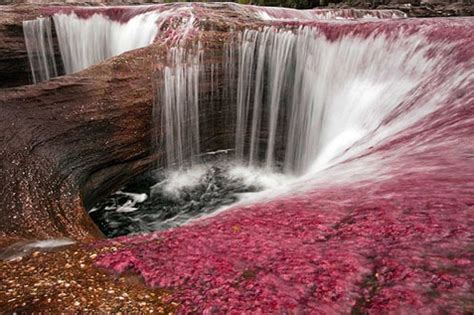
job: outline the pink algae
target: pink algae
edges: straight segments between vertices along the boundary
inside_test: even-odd
[[[440,111],[432,114],[418,124],[418,128],[409,128],[394,140],[373,149],[368,155],[388,156],[402,152],[394,163],[385,165],[390,176],[316,188],[304,193],[231,210],[215,217],[191,225],[160,233],[115,239],[121,245],[117,251],[98,258],[97,265],[120,273],[129,270],[139,273],[148,286],[173,289],[173,298],[181,303],[180,312],[227,313],[309,313],[313,314],[354,313],[382,314],[387,313],[423,314],[446,313],[460,314],[473,312],[474,238],[474,171],[472,137],[474,133],[472,99],[468,93]],[[448,106],[465,100],[465,106]],[[413,148],[416,143],[424,145]]]
[[[304,312],[325,314],[364,311],[375,314],[391,312],[422,313],[438,313],[443,311],[457,313],[472,311],[473,244],[474,202],[472,190],[463,192],[454,182],[445,182],[436,176],[415,174],[396,177],[388,182],[354,188],[349,186],[317,191],[295,198],[280,200],[236,210],[194,225],[165,232],[136,237],[128,237],[116,240],[126,246],[116,252],[100,257],[96,265],[120,272],[130,269],[141,274],[148,286],[174,289],[174,298],[182,303],[181,312],[233,313]],[[394,192],[399,195],[388,198]]]
[[[300,314],[338,314],[342,313],[395,314],[469,314],[474,312],[473,278],[474,272],[474,120],[474,90],[471,83],[452,90],[444,105],[410,127],[345,164],[375,156],[381,165],[382,175],[362,180],[349,179],[339,184],[328,182],[325,187],[320,185],[304,192],[240,208],[235,208],[209,219],[162,233],[119,238],[102,244],[119,243],[118,251],[98,257],[96,265],[120,273],[129,270],[139,274],[150,287],[171,289],[182,313],[233,314],[295,313]],[[464,68],[472,64],[473,51],[465,50],[459,55],[453,54],[452,67]],[[452,40],[459,49],[463,44],[473,46],[464,28],[463,34]],[[444,75],[434,75],[427,87],[433,92]],[[443,41],[441,31],[426,31],[434,37],[429,40]],[[408,104],[398,111],[407,111],[418,103]],[[361,27],[373,28],[375,23]],[[399,114],[395,113],[386,123]],[[472,80],[472,74],[466,80]]]

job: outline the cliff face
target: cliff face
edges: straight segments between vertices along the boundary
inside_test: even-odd
[[[33,19],[40,14],[35,8],[26,6],[21,7],[11,6],[0,6],[0,88],[24,85],[29,83],[30,70],[28,63],[28,57],[23,35],[22,21]]]

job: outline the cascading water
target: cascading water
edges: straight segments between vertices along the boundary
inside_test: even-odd
[[[55,53],[53,47],[52,26],[51,20],[53,20],[63,67],[64,74],[70,74],[80,71],[114,56],[116,56],[128,51],[144,47],[154,42],[160,30],[167,21],[178,16],[181,22],[176,30],[176,36],[169,36],[169,40],[176,41],[186,36],[192,27],[194,19],[194,15],[189,6],[181,6],[174,8],[167,8],[159,6],[148,6],[150,7],[132,9],[125,7],[87,8],[59,8],[49,17],[45,17],[23,23],[26,44],[34,83],[48,80],[60,74],[56,69]]]
[[[154,115],[158,128],[154,138],[154,150],[165,152],[162,166],[179,169],[194,164],[206,151],[201,145],[202,132],[213,128],[217,122],[202,115],[207,111],[231,112],[219,128],[226,133],[233,133],[234,145],[214,149],[235,149],[234,156],[237,161],[254,168],[263,166],[267,171],[278,171],[308,179],[318,172],[363,153],[368,148],[380,143],[437,109],[443,97],[425,92],[435,75],[439,85],[451,88],[447,82],[458,82],[454,76],[449,77],[440,54],[431,57],[433,50],[445,51],[446,47],[439,47],[430,43],[422,36],[403,30],[385,32],[383,28],[359,35],[349,31],[331,33],[326,31],[327,26],[307,22],[299,27],[287,20],[337,17],[346,19],[404,17],[396,12],[326,11],[297,11],[249,7],[244,9],[265,20],[277,20],[280,26],[245,30],[222,46],[223,63],[204,63],[204,51],[199,41],[189,46],[186,40],[192,32],[196,19],[191,6],[184,5],[173,8],[154,6],[128,15],[119,10],[118,18],[106,10],[60,10],[52,16],[54,23],[65,72],[72,73],[126,51],[144,46],[153,42],[168,20],[180,15],[179,31],[167,35],[177,47],[171,48],[157,88]],[[55,76],[50,19],[44,18],[25,23],[25,38],[29,52],[32,70],[41,81]],[[331,26],[336,30],[349,28],[351,23],[340,21]],[[202,81],[211,85],[206,93],[200,90]],[[203,99],[209,108],[201,108]],[[411,110],[402,111],[405,106]]]
[[[61,13],[55,14],[52,18],[55,28],[65,74],[71,74],[103,61],[108,58],[115,56],[127,51],[147,46],[153,42],[158,32],[157,20],[160,14],[153,12],[140,14],[132,18],[126,23],[112,20],[104,15],[97,13],[86,19],[78,16],[73,12],[68,14]],[[51,18],[46,17],[24,22],[23,26],[33,79],[34,83],[48,80],[58,75],[53,44]]]
[[[469,73],[447,71],[443,53],[450,49],[442,45],[429,43],[422,35],[409,33],[404,30],[388,33],[372,31],[362,36],[349,32],[329,36],[322,27],[309,25],[296,28],[290,25],[287,30],[268,27],[258,30],[246,30],[223,46],[224,64],[205,64],[202,45],[172,48],[168,54],[168,66],[163,69],[162,83],[158,88],[154,110],[157,124],[162,125],[154,147],[159,151],[164,147],[166,166],[187,173],[200,168],[200,156],[207,152],[201,150],[201,130],[215,125],[216,121],[201,121],[200,116],[203,111],[200,102],[204,99],[211,110],[234,111],[230,123],[225,125],[226,132],[234,134],[235,161],[230,163],[243,174],[247,172],[242,163],[253,169],[263,166],[270,177],[276,169],[288,175],[299,175],[302,181],[313,181],[334,165],[346,161],[385,141],[439,108],[444,95],[428,92],[427,87],[435,81],[448,90],[465,83]],[[214,103],[215,82],[220,80],[228,103]],[[201,92],[201,81],[209,82],[211,86],[207,96]],[[299,179],[287,177],[278,181],[288,184],[298,185]],[[194,188],[204,185],[201,180],[208,177],[201,174]],[[249,183],[238,187],[243,190],[256,185]],[[341,23],[334,25],[347,29],[351,24]],[[181,224],[188,220],[175,219],[172,224]],[[429,56],[433,50],[439,51],[439,55]],[[365,174],[369,175],[371,167],[365,167]],[[260,189],[275,186],[257,185]],[[219,69],[225,73],[218,78]]]
[[[152,5],[133,8],[119,6],[98,8],[78,7],[62,7],[54,8],[50,17],[42,17],[32,21],[24,21],[23,26],[33,79],[34,83],[48,80],[60,74],[56,67],[55,52],[53,48],[52,24],[53,19],[63,66],[64,74],[71,74],[87,68],[119,54],[146,46],[153,43],[160,31],[166,23],[171,22],[178,17],[180,21],[166,38],[171,41],[176,42],[187,37],[192,30],[195,20],[195,14],[192,4],[181,4],[171,7],[164,5]],[[244,9],[248,13],[264,20],[319,19],[358,19],[399,18],[405,15],[399,11],[393,10],[376,11],[360,10],[309,10],[305,11],[291,10],[280,10],[276,8],[258,8],[250,6]],[[234,9],[243,10],[235,5]]]
[[[190,192],[210,184],[205,181],[216,168],[207,165],[203,174],[199,159],[205,152],[200,149],[200,131],[216,123],[200,121],[200,101],[207,97],[207,106],[213,110],[234,110],[233,123],[226,125],[228,133],[234,132],[236,161],[228,162],[233,167],[224,169],[227,175],[238,168],[240,184],[231,191],[253,191],[276,185],[255,184],[255,180],[245,184],[245,174],[255,172],[256,167],[264,166],[268,179],[275,175],[271,174],[276,168],[288,175],[298,174],[301,180],[293,177],[279,178],[280,188],[315,179],[331,166],[352,158],[377,145],[439,108],[444,98],[425,89],[436,76],[439,85],[449,89],[460,85],[469,73],[453,73],[446,71],[441,52],[446,51],[446,47],[429,43],[421,36],[400,30],[396,35],[373,32],[361,37],[350,33],[331,38],[315,25],[284,30],[268,27],[261,30],[246,30],[223,47],[224,75],[220,77],[225,91],[230,91],[226,99],[236,102],[219,103],[217,109],[213,102],[214,84],[219,64],[204,64],[203,48],[199,41],[195,46],[172,48],[168,54],[168,66],[163,69],[162,85],[157,89],[157,100],[153,109],[161,127],[155,146],[159,151],[164,147],[166,166],[184,174],[201,174],[196,176],[180,175],[182,179],[198,178],[193,185],[190,181],[186,189]],[[192,217],[177,213],[170,222],[182,224]],[[208,95],[203,97],[200,87],[203,80],[212,84]],[[427,57],[434,48],[440,52],[439,56]],[[167,178],[159,185],[165,185],[173,179]],[[208,214],[215,208],[211,207],[201,213]],[[242,162],[251,168],[243,168]],[[124,203],[134,202],[131,198]],[[215,205],[223,204],[214,200]],[[403,116],[397,115],[402,110]]]
[[[52,33],[51,28],[51,20],[48,18],[37,18],[36,20],[26,21],[23,22],[24,36],[29,59],[33,83],[38,83],[42,81],[46,81],[58,75],[54,54]]]
[[[280,30],[270,27],[260,30],[245,30],[234,45],[226,46],[226,70],[236,65],[235,79],[226,79],[225,83],[236,92],[235,107],[235,155],[238,160],[247,160],[252,167],[262,165],[271,170],[276,164],[287,173],[303,174],[309,171],[326,168],[338,160],[360,151],[354,144],[365,141],[377,129],[385,130],[387,119],[392,112],[424,94],[425,103],[417,107],[417,112],[428,112],[436,109],[435,100],[424,93],[423,88],[431,78],[443,68],[443,61],[436,58],[427,58],[428,53],[435,47],[425,42],[421,36],[414,34],[405,35],[400,31],[400,38],[394,40],[387,35],[374,33],[364,38],[348,34],[334,40],[328,37],[316,27],[309,26],[291,30]],[[166,143],[170,143],[166,152],[169,160],[175,160],[176,151],[191,150],[196,155],[200,154],[195,141],[199,138],[198,115],[194,113],[192,118],[174,120],[173,115],[185,115],[186,111],[182,109],[177,114],[166,105],[162,116],[165,127]],[[164,81],[165,91],[173,91],[174,96],[198,101],[197,86],[189,88],[186,82],[196,82],[193,76],[198,75],[194,72],[188,76],[170,77]],[[173,64],[176,69],[189,66],[185,61],[176,59]],[[169,92],[162,102],[169,102]],[[198,107],[193,103],[188,109]],[[185,139],[193,139],[193,145]],[[179,159],[181,165],[185,160]]]
[[[162,109],[161,118],[162,116],[161,125],[163,128],[160,132],[162,136],[154,146],[159,147],[161,143],[166,143],[166,165],[170,167],[174,165],[182,166],[185,162],[197,156],[200,152],[199,146],[200,142],[199,135],[199,110],[198,87],[201,71],[201,66],[202,50],[198,47],[193,50],[193,54],[188,55],[187,50],[180,48],[172,48],[169,53],[169,63],[176,66],[165,68],[163,74],[164,86],[163,90],[158,89],[159,101]]]
[[[57,14],[53,16],[54,25],[57,33],[60,50],[66,75],[77,72],[112,57],[128,51],[146,46],[153,42],[158,32],[158,25],[159,13],[151,12],[140,14],[133,17],[126,23],[115,21],[101,14],[94,14],[90,17],[86,19],[79,17],[73,12],[69,14]]]
[[[258,155],[264,151],[264,165],[271,168],[277,159],[281,159],[286,172],[304,173],[315,163],[322,167],[336,157],[340,156],[356,142],[376,129],[393,110],[407,101],[407,94],[423,84],[432,75],[439,60],[425,58],[430,45],[425,45],[419,36],[413,35],[394,41],[382,35],[373,35],[366,38],[354,38],[347,35],[333,41],[313,27],[306,27],[291,31],[280,31],[271,27],[261,31],[248,30],[244,32],[240,48],[237,113],[236,152],[241,159],[246,151],[250,164],[259,163]]]

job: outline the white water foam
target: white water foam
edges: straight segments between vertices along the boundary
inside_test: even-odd
[[[246,186],[254,186],[261,187],[262,190],[275,189],[280,187],[289,185],[294,179],[294,177],[290,175],[286,175],[279,172],[252,166],[240,164],[236,164],[228,169],[228,175],[230,178],[237,179],[241,180]]]
[[[257,14],[262,20],[269,21],[291,21],[330,20],[350,20],[363,19],[367,20],[384,19],[407,18],[406,14],[397,10],[369,10],[347,9],[318,9],[300,10],[278,7],[271,7],[249,6],[249,9],[257,13]]]
[[[254,186],[262,190],[272,189],[286,185],[294,178],[277,172],[269,172],[268,170],[252,166],[244,165],[236,161],[227,161],[224,176],[231,180],[237,180],[247,187]],[[197,164],[187,168],[173,169],[167,172],[165,180],[154,185],[151,189],[151,194],[155,190],[159,189],[171,197],[179,197],[182,190],[191,189],[201,184],[205,176],[207,175],[212,164]]]
[[[26,241],[21,241],[11,245],[7,247],[0,252],[0,260],[10,261],[20,259],[26,256],[35,251],[43,251],[50,250],[55,248],[62,247],[74,244],[75,241],[65,238],[60,239],[50,239],[46,240]]]
[[[201,180],[205,175],[208,169],[203,165],[197,165],[186,169],[173,170],[169,171],[166,177],[165,181],[159,183],[152,187],[152,191],[158,187],[162,188],[165,193],[172,197],[179,197],[180,193],[185,189],[190,189],[200,184]]]
[[[147,194],[143,193],[139,194],[119,191],[115,193],[117,194],[115,195],[121,195],[126,196],[131,198],[131,199],[127,201],[127,202],[116,209],[116,212],[120,212],[124,213],[133,212],[137,210],[138,210],[138,208],[134,206],[138,203],[142,203],[148,198]]]

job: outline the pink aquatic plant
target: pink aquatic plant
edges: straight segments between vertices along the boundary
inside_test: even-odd
[[[443,33],[443,25],[458,28],[450,19],[429,21],[385,22],[388,39],[397,26],[422,33],[430,43],[444,44],[446,49],[440,52],[448,61],[445,67],[421,86],[425,93],[398,107],[384,120],[383,125],[389,124],[403,113],[423,104],[426,95],[436,90],[447,77],[460,69],[467,72],[459,86],[453,87],[441,106],[418,121],[359,154],[315,175],[313,179],[293,187],[293,194],[284,194],[270,200],[233,208],[214,217],[161,233],[120,238],[99,244],[119,244],[117,251],[99,257],[96,265],[120,273],[129,270],[140,274],[149,287],[173,289],[173,298],[181,302],[180,311],[184,313],[227,314],[300,313],[323,314],[359,313],[382,314],[388,313],[425,314],[451,313],[460,314],[474,312],[473,289],[474,164],[473,160],[474,114],[473,63],[474,55],[472,35],[468,27],[459,27],[460,32]],[[365,23],[356,28],[352,36],[369,36],[383,24]],[[343,34],[337,33],[337,27],[321,26],[322,32],[335,40]],[[366,169],[376,169],[372,174],[355,177]],[[472,20],[464,19],[454,23],[472,25]],[[341,28],[353,27],[348,24],[341,24]]]

